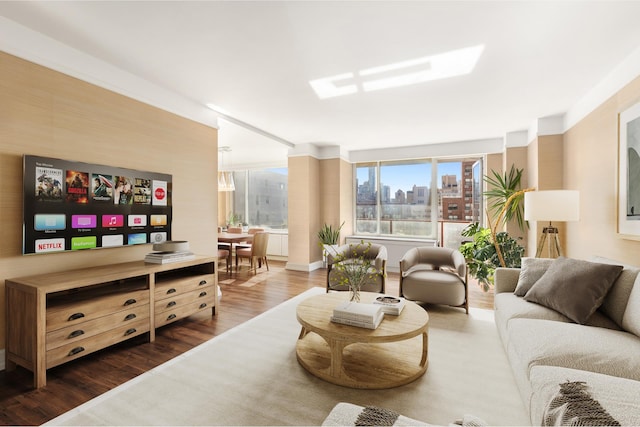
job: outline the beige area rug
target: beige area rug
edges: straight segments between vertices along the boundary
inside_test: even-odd
[[[529,421],[493,322],[493,312],[473,308],[467,317],[462,310],[444,307],[430,307],[429,352],[429,366],[425,375],[408,385],[388,390],[356,390],[330,384],[311,375],[298,364],[295,353],[296,341],[300,330],[295,314],[297,304],[304,299],[324,292],[323,288],[314,288],[124,384],[50,421],[48,425],[320,425],[337,402],[347,402],[364,406],[371,405],[393,410],[409,417],[430,423],[445,425],[468,414],[478,416],[493,425],[525,425]]]

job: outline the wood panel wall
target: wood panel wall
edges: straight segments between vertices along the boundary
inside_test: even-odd
[[[194,252],[210,255],[215,254],[217,203],[216,179],[217,165],[217,130],[4,53],[0,52],[0,348],[5,348],[5,278],[141,259],[152,249],[150,245],[84,251],[22,256],[22,155],[28,154],[173,174],[173,240],[188,240]]]

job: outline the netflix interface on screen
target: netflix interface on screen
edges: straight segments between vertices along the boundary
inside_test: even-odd
[[[171,239],[172,208],[171,203],[172,176],[168,174],[134,170],[110,166],[28,155],[23,157],[23,254],[32,254],[113,247],[163,242]]]

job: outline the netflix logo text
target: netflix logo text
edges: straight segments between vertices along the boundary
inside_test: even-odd
[[[65,250],[65,242],[64,238],[58,238],[54,239],[40,239],[35,241],[35,247],[36,253],[54,252],[63,251]]]

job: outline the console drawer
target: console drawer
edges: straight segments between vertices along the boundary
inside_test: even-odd
[[[193,275],[192,276],[172,278],[171,280],[162,281],[156,284],[155,291],[155,299],[158,300],[193,291],[194,290],[213,285],[215,282],[215,275],[211,274]]]
[[[92,320],[86,321],[55,330],[47,333],[46,346],[47,351],[61,346],[88,338],[121,326],[131,324],[135,321],[145,319],[149,323],[149,304],[144,305],[139,305],[131,309],[121,311]]]
[[[215,291],[215,286],[208,286],[188,293],[177,294],[172,294],[170,297],[155,301],[155,311],[157,314],[177,309],[187,304],[212,296]]]
[[[199,311],[209,309],[215,308],[215,294],[209,291],[207,296],[199,298],[195,301],[178,306],[177,305],[170,310],[155,314],[155,328],[160,327],[189,316]]]
[[[140,319],[94,336],[66,344],[46,352],[46,369],[50,368],[83,356],[117,343],[150,331],[150,323],[148,319]]]
[[[123,293],[116,293],[78,302],[64,302],[48,308],[46,314],[46,330],[47,332],[99,318],[105,315],[113,313],[122,310],[128,310],[135,307],[149,304],[149,289]]]

